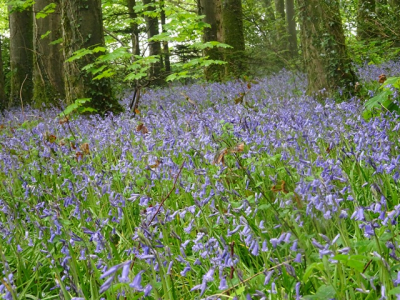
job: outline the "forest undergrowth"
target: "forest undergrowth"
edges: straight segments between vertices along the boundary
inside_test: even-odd
[[[355,97],[341,104],[327,98],[323,102],[305,95],[306,83],[303,75],[283,71],[266,79],[172,87],[143,93],[135,119],[128,112],[103,118],[96,116],[59,117],[58,109],[42,111],[30,109],[7,111],[0,118],[0,294],[3,299],[162,299],[396,299],[400,299],[400,244],[398,220],[400,213],[400,166],[399,117],[389,112],[365,122],[362,116],[362,100]],[[400,76],[400,63],[391,62],[378,66],[361,66],[358,75],[364,87],[372,86],[380,74]],[[132,96],[128,94],[122,103],[127,107]]]

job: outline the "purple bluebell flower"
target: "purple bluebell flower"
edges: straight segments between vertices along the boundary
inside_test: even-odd
[[[135,277],[132,282],[132,283],[129,284],[129,286],[137,290],[138,291],[143,291],[143,287],[141,286],[142,274],[143,273],[145,272],[142,269]]]
[[[291,247],[290,248],[291,251],[297,251],[298,240],[297,239],[295,240],[294,241]]]
[[[218,290],[219,288],[219,290],[223,290],[228,289],[227,281],[226,280],[226,276],[222,276],[221,278],[220,276],[220,282]]]
[[[264,284],[264,285],[268,285],[274,272],[273,268],[272,270],[268,271],[265,277]]]
[[[114,273],[114,275],[109,277],[101,286],[99,292],[100,294],[108,290],[112,285],[115,275]]]
[[[347,247],[340,249],[337,251],[341,254],[348,254],[350,252],[351,248],[350,247]]]
[[[296,258],[295,256],[294,262],[299,263],[303,262],[302,261],[302,257],[301,253],[297,253]]]
[[[123,282],[125,283],[130,281],[129,279],[129,275],[130,271],[131,261],[128,261],[124,263],[122,269],[122,273],[120,277],[119,278],[119,282]]]
[[[397,277],[393,282],[396,287],[400,285],[400,271],[397,272]]]
[[[268,250],[267,242],[265,239],[262,244],[262,248],[261,251],[263,252],[267,252]]]
[[[171,274],[171,270],[173,265],[173,260],[171,260],[168,266],[167,274],[170,275]]]
[[[144,289],[143,291],[144,293],[144,297],[145,297],[149,296],[152,290],[152,285],[148,284],[147,284]]]
[[[296,300],[300,300],[301,299],[300,290],[301,283],[299,282],[297,282],[295,286],[296,298]]]
[[[188,262],[186,266],[185,266],[184,270],[180,272],[181,276],[185,277],[188,271],[189,272],[191,269],[190,265]]]

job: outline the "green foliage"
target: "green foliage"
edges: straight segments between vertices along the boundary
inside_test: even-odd
[[[36,19],[44,18],[48,16],[50,14],[54,12],[57,5],[56,3],[50,3],[39,12],[36,13]]]
[[[82,98],[80,99],[76,99],[75,102],[67,106],[62,113],[59,114],[60,117],[65,117],[70,115],[74,113],[79,114],[96,112],[97,111],[93,108],[85,106],[91,101],[91,98]]]
[[[19,0],[9,0],[7,3],[7,4],[11,9],[10,11],[11,13],[15,11],[23,11],[28,8],[34,5],[35,1],[33,0],[25,0],[27,1]]]
[[[350,37],[348,45],[349,54],[353,62],[358,64],[362,64],[366,62],[369,64],[380,64],[388,60],[395,59],[399,56],[400,52],[400,48],[393,47],[393,41],[385,41],[375,40],[366,42],[358,40],[354,37]]]
[[[398,99],[398,93],[400,89],[400,77],[391,77],[386,80],[379,89],[379,93],[367,101],[364,105],[364,109],[363,116],[365,120],[368,120],[374,116],[378,115],[382,112],[387,112],[387,111],[391,112],[395,111],[395,112],[399,113],[399,106],[397,102]],[[396,90],[397,98],[394,97]]]

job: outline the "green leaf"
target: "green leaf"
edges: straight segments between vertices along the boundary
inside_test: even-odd
[[[336,292],[333,286],[329,285],[324,285],[319,288],[318,289],[316,295],[317,297],[318,295],[319,299],[330,299],[335,297],[336,293]]]
[[[45,7],[39,12],[36,13],[36,19],[44,18],[55,11],[55,8],[58,6],[54,3],[51,3]]]
[[[63,42],[63,39],[61,38],[58,39],[53,41],[48,44],[50,45],[55,45]]]
[[[396,287],[392,289],[387,293],[390,295],[399,295],[400,293],[400,286]]]
[[[66,107],[64,111],[58,115],[61,117],[67,116],[78,109],[79,108],[84,104],[87,102],[88,102],[92,99],[90,98],[79,98],[81,99],[76,99],[75,102]]]
[[[365,103],[364,106],[363,119],[368,120],[374,116],[377,115],[383,111],[391,111],[389,112],[395,111],[400,112],[399,107],[394,103],[392,98],[393,94],[392,88],[400,89],[400,77],[391,77],[386,80],[384,84],[379,88],[380,92]]]
[[[92,52],[93,51],[85,48],[79,50],[73,53],[75,54],[66,60],[67,62],[71,62],[75,60],[79,59],[88,54],[91,54]]]
[[[307,268],[303,276],[303,282],[307,282],[309,278],[312,274],[315,268],[316,269],[320,271],[323,271],[324,269],[323,263],[321,262],[319,263],[313,263],[307,267]]]
[[[41,39],[43,39],[47,37],[51,32],[52,31],[47,31],[45,34],[41,35]]]

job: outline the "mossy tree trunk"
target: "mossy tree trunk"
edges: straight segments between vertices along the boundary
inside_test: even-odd
[[[297,43],[297,35],[296,24],[295,13],[294,0],[286,0],[286,15],[287,27],[288,39],[289,51],[291,58],[296,58],[298,54]]]
[[[16,106],[20,106],[22,101],[23,105],[31,103],[33,94],[33,80],[32,76],[33,72],[33,16],[32,7],[27,8],[24,10],[18,7],[9,7],[10,13],[9,17],[10,31],[10,55],[11,77],[11,87],[9,107]]]
[[[198,3],[198,7],[199,15],[204,15],[204,22],[210,25],[210,27],[205,28],[203,34],[203,41],[208,42],[215,41],[222,42],[221,37],[222,37],[221,28],[221,5],[220,0],[199,0]],[[224,77],[224,71],[225,67],[223,65],[213,64],[206,68],[205,69],[205,74],[206,80],[213,81],[222,81]],[[213,60],[223,60],[223,52],[219,48],[216,47],[212,48],[208,48],[204,50],[204,55]]]
[[[348,96],[354,89],[354,85],[356,77],[347,53],[344,34],[342,26],[338,0],[329,1],[309,0],[298,0],[298,4],[300,13],[301,35],[302,48],[304,63],[308,79],[308,93],[313,93],[325,90],[329,96],[336,93],[337,89],[341,88],[344,93]]]
[[[0,111],[2,111],[6,108],[7,104],[5,91],[5,87],[4,72],[3,68],[2,49],[2,37],[0,34]]]
[[[393,32],[395,33],[394,36],[394,46],[396,47],[400,47],[400,0],[391,0],[390,2],[391,12],[394,17]]]
[[[63,50],[65,59],[71,57],[75,51],[85,48],[91,48],[95,46],[105,46],[102,19],[101,0],[60,0],[62,5]],[[65,62],[64,67],[65,97],[68,104],[73,103],[76,99],[85,98],[92,98],[88,106],[96,109],[98,113],[103,114],[110,111],[116,113],[121,111],[122,107],[114,97],[109,78],[104,78],[97,80],[93,80],[93,75],[82,70],[83,67],[95,61],[97,55],[86,55],[82,58],[71,62]]]
[[[243,24],[242,1],[240,0],[222,0],[222,16],[223,42],[233,47],[224,51],[224,56],[227,63],[225,66],[226,75],[229,77],[233,77],[237,78],[246,73],[245,45]]]
[[[371,39],[376,38],[377,34],[377,26],[375,23],[377,14],[376,13],[376,5],[375,0],[359,0],[358,4],[357,19],[357,34],[358,38],[362,41],[367,41]]]
[[[131,36],[132,44],[132,51],[133,55],[140,55],[139,31],[139,29],[137,21],[137,14],[134,9],[136,5],[136,0],[127,0],[128,11],[130,19]]]
[[[157,62],[152,64],[150,70],[149,74],[149,78],[153,85],[162,85],[164,82],[164,77],[162,73],[161,54],[161,46],[159,41],[148,41],[149,49],[149,56],[159,56],[160,60]],[[159,34],[159,22],[157,17],[151,16],[155,11],[157,7],[155,0],[143,0],[143,4],[147,6],[146,11],[150,14],[145,14],[146,26],[147,33],[148,39],[150,39],[155,36]]]
[[[61,18],[61,8],[59,0],[36,0],[34,7],[35,16],[34,21],[34,71],[33,75],[34,79],[34,93],[33,97],[35,106],[40,107],[43,105],[50,105],[55,104],[60,100],[65,98],[65,89],[63,77],[64,73],[63,67],[64,63],[64,59],[61,46],[62,41]],[[37,18],[38,13],[51,3],[56,4],[55,11],[44,18]]]

